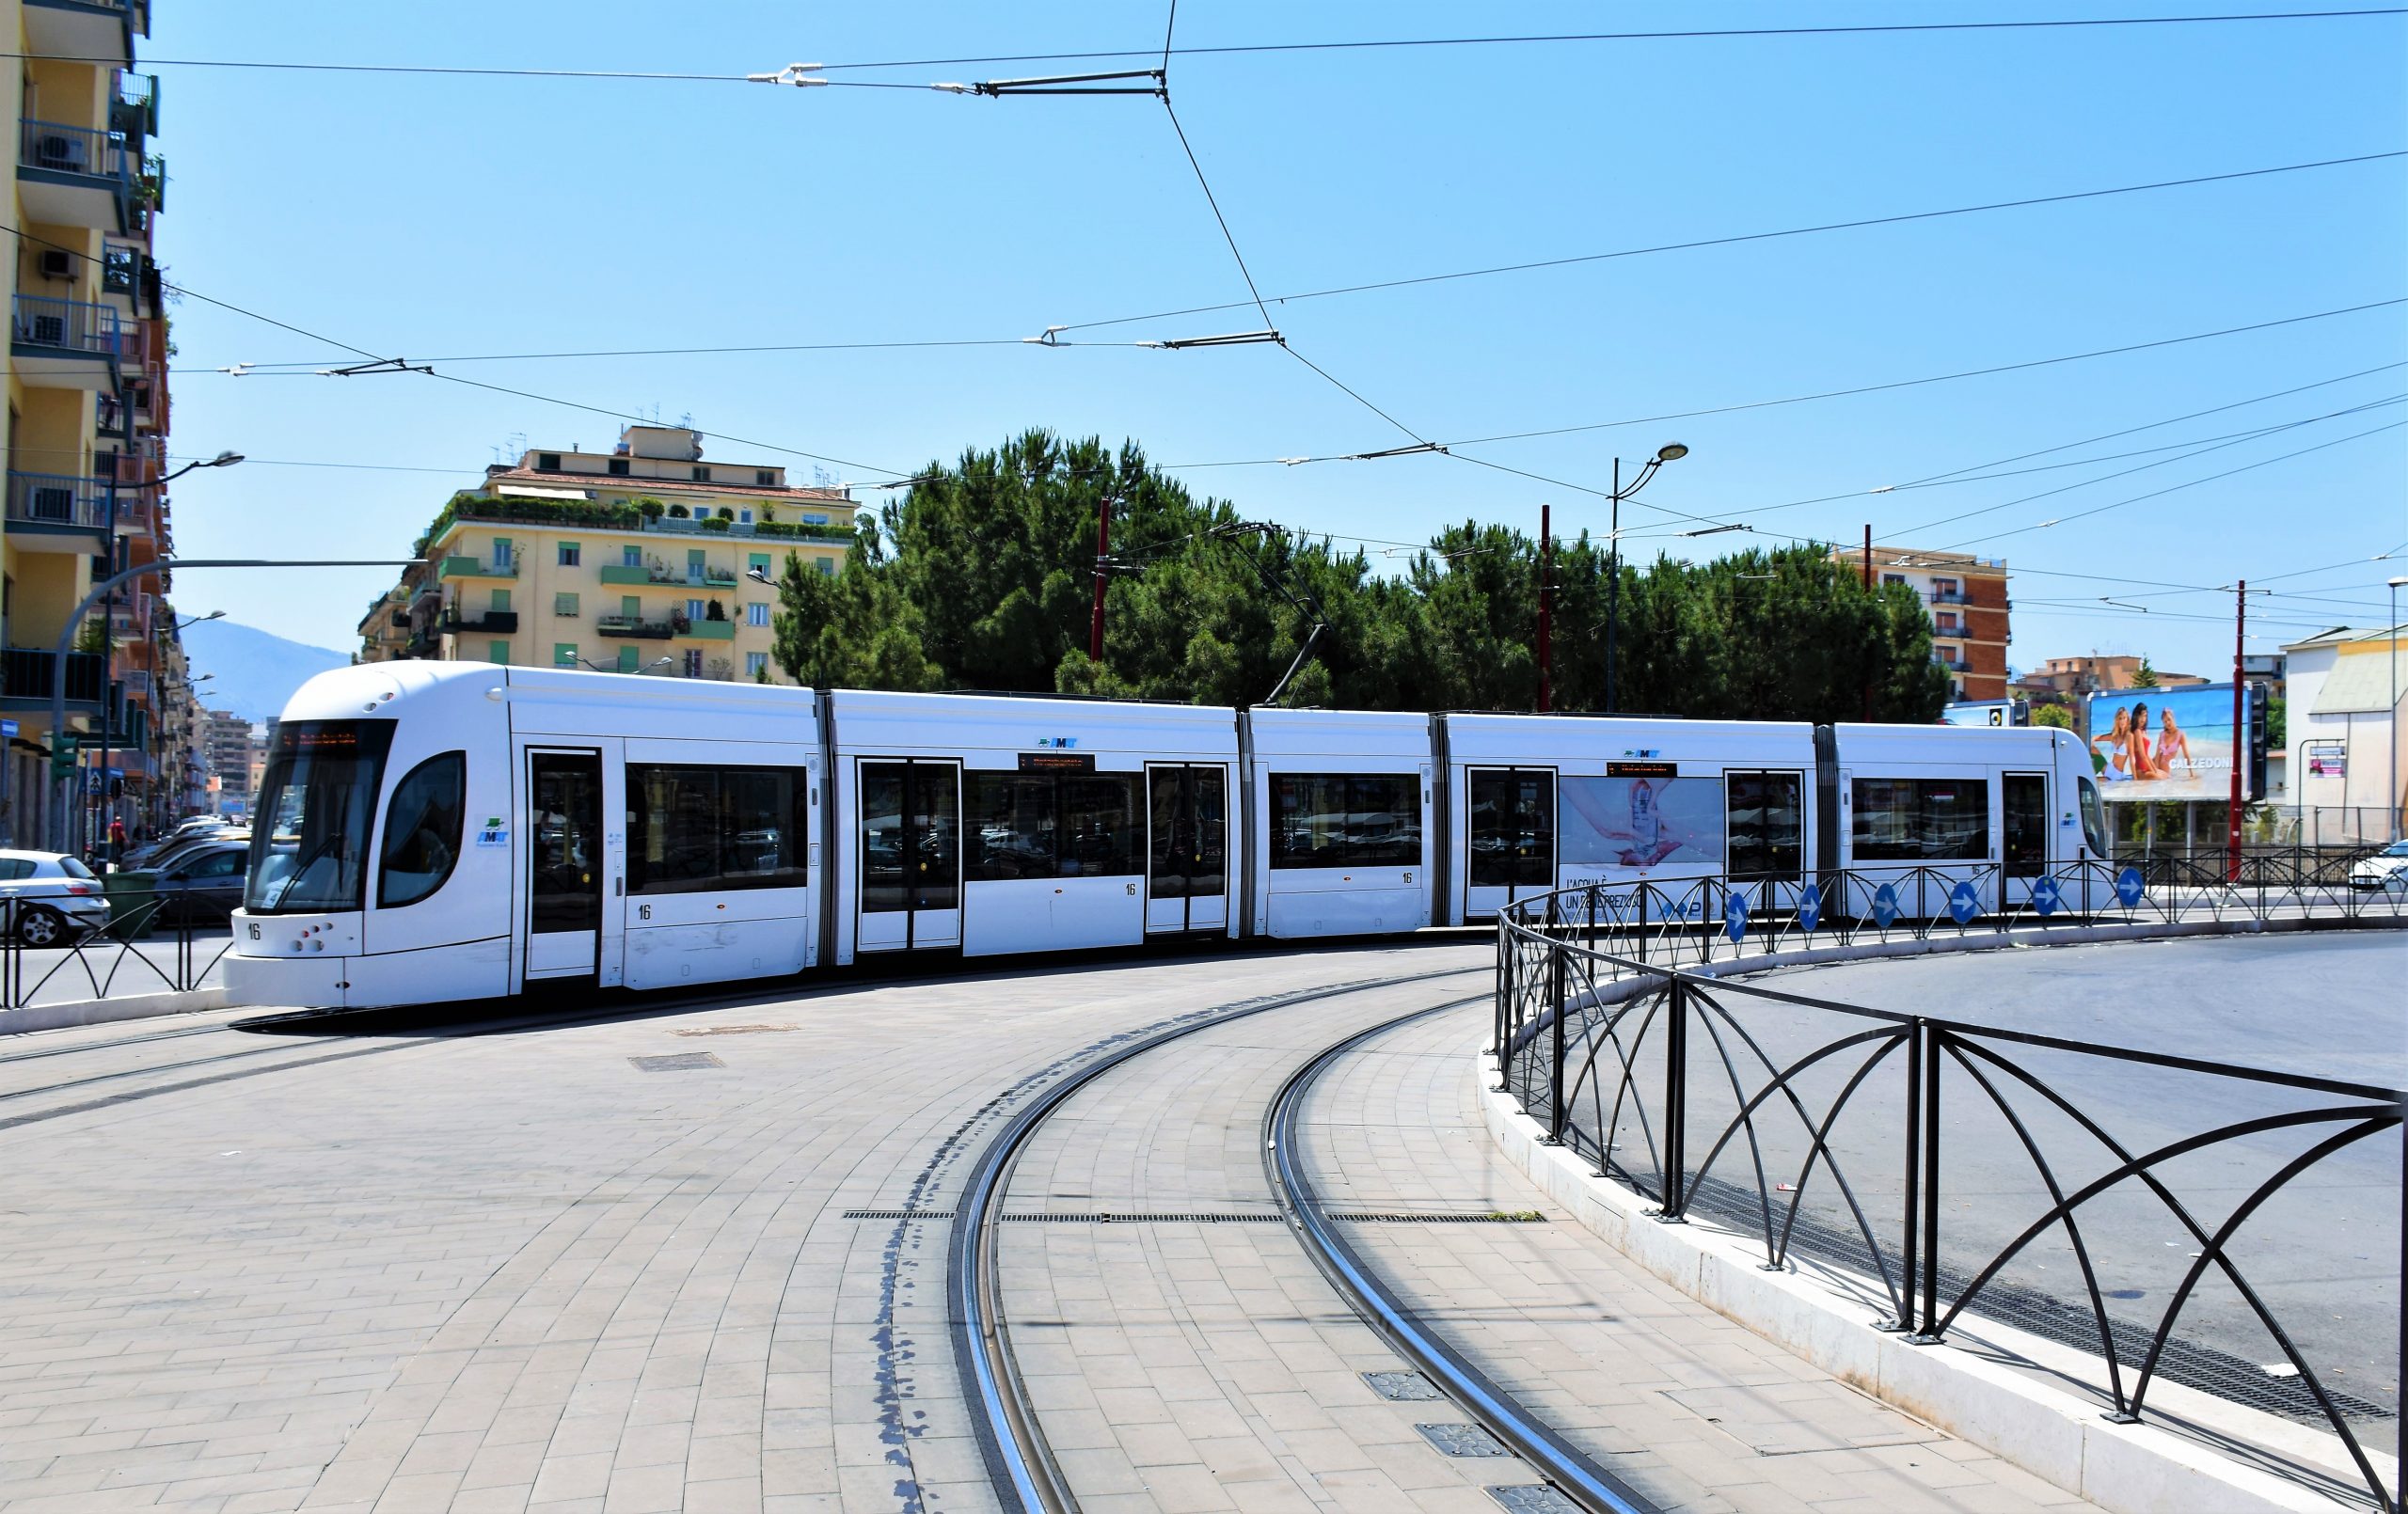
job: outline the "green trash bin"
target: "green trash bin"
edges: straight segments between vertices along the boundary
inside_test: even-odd
[[[113,939],[123,943],[147,938],[153,933],[160,914],[155,889],[157,874],[151,870],[138,870],[108,872],[100,878],[111,911],[105,932]]]

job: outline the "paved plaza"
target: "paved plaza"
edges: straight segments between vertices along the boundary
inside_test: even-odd
[[[1470,942],[996,970],[517,1017],[493,1029],[491,1008],[231,1030],[230,1015],[50,1033],[0,1045],[0,1511],[355,1511],[984,1510],[998,1507],[956,1374],[944,1302],[946,1216],[972,1160],[1017,1102],[1136,1030],[1270,993],[1409,978],[1231,1021],[1133,1059],[1074,1096],[1039,1130],[1012,1176],[1005,1208],[1078,1218],[1004,1225],[1003,1306],[1047,1435],[1085,1509],[1487,1510],[1535,1475],[1513,1459],[1448,1457],[1422,1426],[1462,1423],[1451,1403],[1386,1399],[1364,1376],[1404,1366],[1334,1293],[1273,1211],[1259,1148],[1263,1108],[1289,1072],[1355,1030],[1487,990],[1493,952]],[[1308,1096],[1301,1128],[1313,1177],[1330,1207],[1480,1221],[1355,1224],[1364,1257],[1481,1368],[1666,1510],[2018,1509],[2081,1506],[2062,1492],[1856,1393],[1644,1274],[1547,1204],[1496,1156],[1477,1115],[1487,1008],[1478,1001],[1400,1025],[1338,1061]]]

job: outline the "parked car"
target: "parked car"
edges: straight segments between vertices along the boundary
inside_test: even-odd
[[[156,869],[152,886],[159,903],[157,917],[160,923],[225,924],[241,903],[250,848],[247,840],[205,842],[185,848]]]
[[[248,830],[230,830],[206,833],[182,839],[162,849],[144,861],[125,865],[162,870],[175,866],[180,860],[201,850],[229,844],[246,847],[251,837]]]
[[[26,947],[69,946],[106,923],[110,912],[98,879],[79,859],[62,854],[19,850],[0,850],[0,924]]]
[[[2372,855],[2361,859],[2353,865],[2350,875],[2351,886],[2355,889],[2377,890],[2408,889],[2408,839],[2394,843]]]

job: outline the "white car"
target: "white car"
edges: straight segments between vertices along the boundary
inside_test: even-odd
[[[2408,890],[2408,839],[2396,842],[2353,864],[2349,876],[2352,888],[2369,890]]]
[[[99,881],[79,859],[60,854],[17,850],[0,850],[0,926],[28,947],[67,946],[105,925],[110,909]]]

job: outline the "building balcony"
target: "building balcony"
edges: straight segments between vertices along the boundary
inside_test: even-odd
[[[680,616],[669,621],[653,621],[623,615],[608,615],[595,618],[595,629],[603,636],[654,639],[665,639],[681,633],[684,617]]]
[[[138,700],[148,702],[155,697],[153,674],[149,670],[132,669],[120,672],[119,681],[123,695],[127,700]]]
[[[117,640],[139,640],[148,638],[151,623],[151,595],[138,593],[126,596],[109,609],[111,635]]]
[[[464,616],[455,608],[446,610],[439,626],[443,632],[458,634],[513,635],[518,630],[519,616],[516,611],[490,610],[480,616]]]
[[[705,568],[697,575],[692,570],[661,566],[632,566],[624,565],[606,565],[599,570],[601,583],[607,586],[673,589],[682,591],[711,589],[731,590],[738,584],[738,576],[732,569]]]
[[[1933,591],[1926,595],[1928,602],[1934,605],[1964,606],[1972,603],[1969,597],[1963,591]]]
[[[46,711],[49,707],[59,656],[54,650],[9,648],[0,653],[0,708],[15,711]],[[65,665],[67,706],[71,714],[94,714],[100,710],[107,659],[99,654],[70,653]]]
[[[1934,659],[1937,664],[1953,672],[1960,674],[1969,674],[1973,670],[1970,661],[1957,659],[1945,655],[1936,654]]]
[[[135,37],[149,35],[149,0],[23,0],[23,27],[32,51],[37,55],[89,60],[124,67],[133,63]]]
[[[82,537],[89,533],[105,537],[109,529],[109,500],[113,486],[105,480],[68,476],[12,472],[8,475],[6,509],[7,530],[11,537]],[[80,543],[62,549],[83,551],[87,547]],[[21,544],[34,545],[30,540]]]
[[[118,311],[104,305],[23,294],[12,298],[11,355],[16,374],[28,386],[76,389],[113,396],[121,384],[123,334]]]
[[[111,128],[135,142],[157,134],[159,129],[159,87],[157,76],[120,72],[110,103]]]
[[[694,639],[715,641],[730,641],[734,639],[737,623],[732,620],[691,620],[676,634]]]
[[[127,234],[141,190],[138,155],[129,151],[120,134],[24,118],[20,122],[19,196],[28,219],[121,234]],[[29,24],[38,6],[25,6]]]
[[[440,560],[437,576],[446,579],[464,577],[483,577],[515,578],[518,576],[518,560],[515,557],[506,563],[467,556],[449,556]]]

